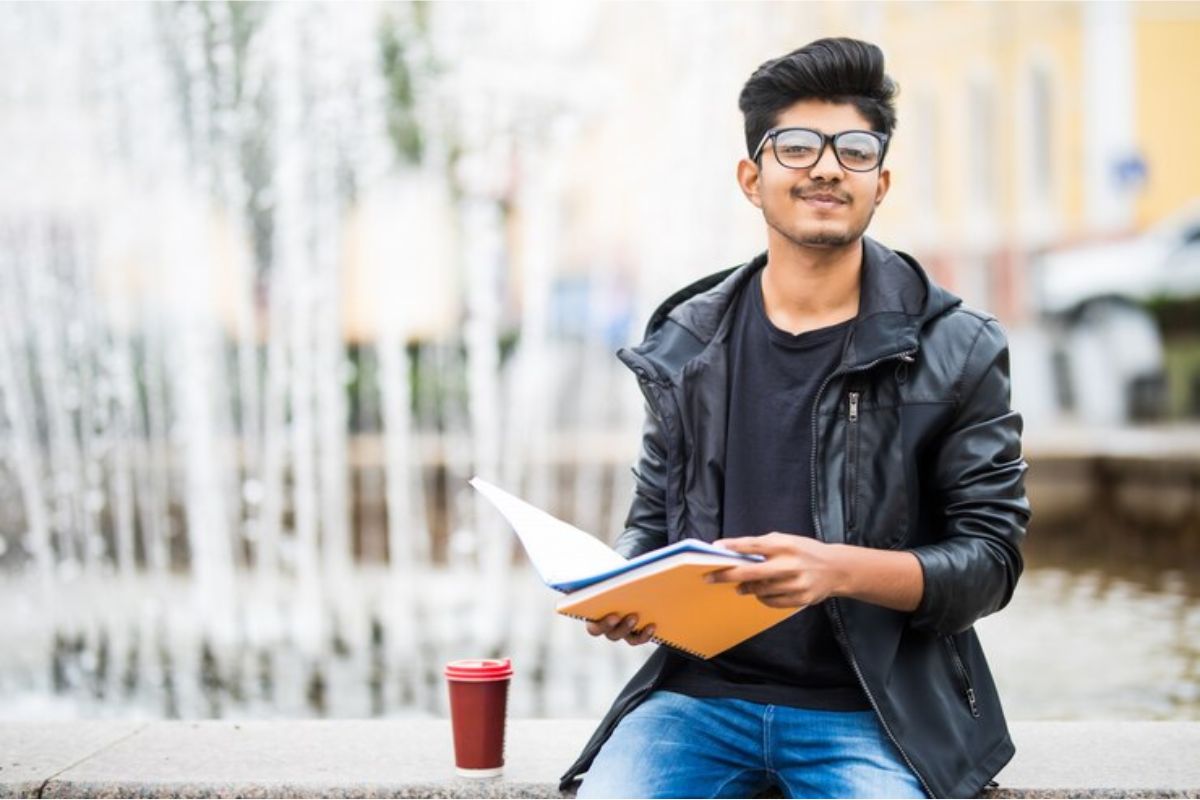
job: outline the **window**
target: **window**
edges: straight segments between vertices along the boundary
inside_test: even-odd
[[[998,190],[997,167],[998,152],[995,133],[994,94],[991,86],[979,79],[970,84],[968,99],[968,137],[967,141],[969,170],[968,179],[970,187],[969,197],[972,208],[982,211],[992,211],[996,205],[996,194]]]
[[[1043,66],[1035,66],[1030,73],[1029,97],[1030,109],[1030,135],[1027,161],[1030,179],[1029,184],[1034,200],[1046,203],[1050,200],[1054,183],[1054,145],[1053,100],[1051,79],[1048,69]]]
[[[925,90],[918,95],[915,104],[915,125],[917,133],[913,142],[915,153],[914,184],[919,198],[938,198],[941,178],[940,171],[942,152],[939,137],[940,129],[936,99],[931,91]]]

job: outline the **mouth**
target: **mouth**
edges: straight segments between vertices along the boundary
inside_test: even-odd
[[[824,209],[830,209],[839,208],[848,204],[848,200],[834,194],[828,193],[812,193],[800,195],[800,199],[812,207]]]

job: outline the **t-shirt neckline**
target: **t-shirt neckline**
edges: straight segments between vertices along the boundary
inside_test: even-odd
[[[762,284],[763,269],[758,269],[749,288],[753,301],[754,315],[760,320],[772,343],[791,349],[807,350],[824,345],[844,334],[854,321],[853,317],[836,324],[794,334],[777,327],[770,319],[766,312]]]

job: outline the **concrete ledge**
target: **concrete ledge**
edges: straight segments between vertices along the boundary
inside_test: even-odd
[[[490,780],[463,780],[454,776],[449,722],[444,720],[342,720],[338,721],[0,722],[0,797],[560,797],[556,779],[572,761],[594,728],[594,720],[510,720],[504,777]],[[987,792],[986,797],[1200,797],[1200,722],[1025,722],[1012,725],[1018,756],[998,777],[1001,788]]]

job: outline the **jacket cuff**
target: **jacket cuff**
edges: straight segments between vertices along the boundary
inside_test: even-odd
[[[938,558],[936,554],[921,548],[915,548],[909,550],[916,558],[922,572],[922,581],[923,587],[921,599],[917,607],[910,615],[909,625],[914,628],[940,634],[945,623],[944,614],[944,590],[939,581]]]

